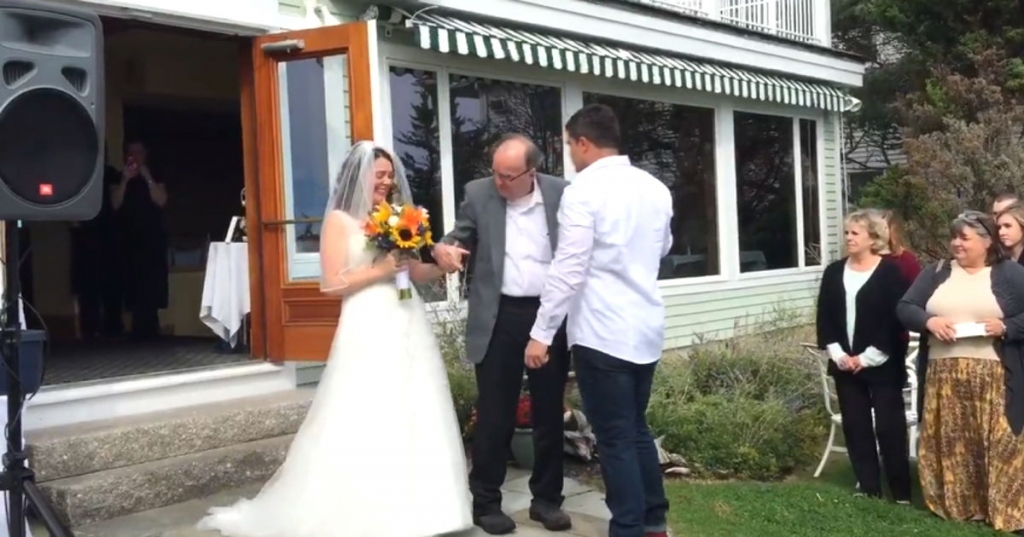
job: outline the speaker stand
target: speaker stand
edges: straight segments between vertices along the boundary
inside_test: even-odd
[[[20,361],[21,325],[19,312],[20,282],[19,222],[9,220],[4,222],[4,270],[5,284],[3,298],[5,321],[0,333],[0,346],[2,350],[7,386],[7,426],[4,432],[7,440],[7,448],[2,458],[2,472],[0,476],[0,489],[6,492],[8,497],[6,517],[9,537],[25,537],[27,524],[25,508],[26,500],[40,517],[52,537],[74,537],[72,532],[64,525],[34,481],[34,472],[26,466],[27,457],[23,445],[23,430],[21,418],[24,396],[20,379]]]

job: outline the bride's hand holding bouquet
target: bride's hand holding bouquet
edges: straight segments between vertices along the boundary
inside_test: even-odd
[[[432,235],[429,222],[429,215],[426,209],[411,204],[401,205],[394,205],[384,201],[377,205],[371,212],[364,225],[364,229],[368,247],[374,248],[392,259],[384,261],[393,266],[400,299],[408,299],[412,297],[411,283],[409,275],[408,261],[420,259],[420,248],[433,246]]]

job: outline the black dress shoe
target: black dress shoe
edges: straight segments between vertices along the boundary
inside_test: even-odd
[[[509,534],[515,531],[516,527],[516,523],[508,516],[501,512],[496,513],[474,516],[474,524],[479,527],[485,532],[491,535],[500,535]]]
[[[551,531],[566,531],[572,528],[571,517],[561,509],[540,504],[530,506],[529,513],[530,519],[541,523],[546,530]]]

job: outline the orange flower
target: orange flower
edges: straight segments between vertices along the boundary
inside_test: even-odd
[[[400,220],[400,224],[410,229],[418,229],[423,221],[421,211],[412,206],[405,206],[402,210],[399,216]]]
[[[363,229],[365,235],[370,236],[374,236],[379,235],[382,231],[380,226],[373,218],[369,218],[364,222]]]

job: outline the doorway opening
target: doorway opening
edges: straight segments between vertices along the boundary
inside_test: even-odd
[[[248,296],[247,273],[247,252],[237,220],[244,215],[244,183],[239,70],[243,42],[235,37],[104,17],[106,75],[106,207],[98,218],[88,222],[33,222],[23,227],[23,282],[26,325],[47,330],[51,346],[46,357],[44,387],[217,366],[250,360],[242,329],[234,347],[213,331],[211,318],[201,319],[211,244],[226,242],[228,230],[236,223],[232,252],[245,260],[239,275],[217,280],[219,290],[234,283]],[[159,188],[166,191],[166,204],[161,204]],[[115,194],[122,183],[124,195]]]

